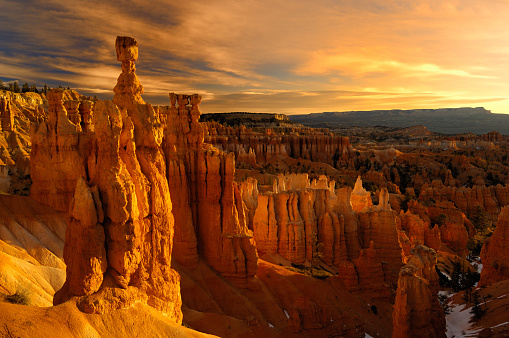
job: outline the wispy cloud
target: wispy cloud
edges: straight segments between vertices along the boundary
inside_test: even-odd
[[[396,108],[458,106],[469,104],[482,104],[495,112],[509,112],[507,101],[509,90],[509,30],[505,29],[509,16],[508,1],[456,0],[422,0],[410,1],[388,0],[317,0],[312,3],[303,0],[217,1],[193,0],[186,1],[164,0],[151,1],[131,0],[100,1],[96,0],[71,1],[61,0],[35,1],[0,0],[0,78],[40,84],[68,85],[92,93],[111,93],[121,68],[115,57],[114,42],[117,35],[133,35],[140,43],[140,59],[137,64],[138,74],[145,88],[146,97],[158,104],[166,102],[168,91],[201,93],[204,97],[203,110],[219,111],[242,110],[257,111],[308,112],[325,110],[368,109],[390,106]],[[404,93],[398,93],[397,88],[405,88]],[[377,88],[373,92],[362,88]]]
[[[435,64],[428,63],[420,64],[410,64],[392,60],[378,60],[376,56],[370,57],[355,55],[328,54],[319,52],[314,54],[309,62],[302,65],[296,72],[304,75],[309,74],[326,74],[337,73],[346,74],[351,77],[362,77],[369,76],[376,73],[391,76],[410,77],[433,76],[442,78],[452,76],[456,77],[492,79],[496,76],[482,75],[460,69],[447,69]],[[476,71],[481,71],[486,70],[486,68],[474,67]]]

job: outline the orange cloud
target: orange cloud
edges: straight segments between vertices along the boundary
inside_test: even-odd
[[[140,42],[140,58],[137,68],[147,96],[156,103],[166,103],[168,91],[198,92],[210,99],[210,104],[204,99],[202,106],[213,111],[227,111],[318,112],[322,110],[376,109],[380,106],[396,108],[459,106],[472,103],[483,105],[495,112],[509,112],[509,57],[508,40],[509,3],[505,1],[457,0],[417,0],[413,1],[387,0],[318,0],[311,2],[302,0],[218,1],[193,0],[177,2],[169,0],[147,1],[48,0],[44,2],[28,1],[3,1],[0,16],[4,31],[0,35],[0,78],[42,83],[47,79],[56,83],[97,92],[110,92],[120,71],[115,58],[114,43],[116,35],[131,35]]]

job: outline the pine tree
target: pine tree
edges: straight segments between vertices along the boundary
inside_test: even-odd
[[[445,315],[450,314],[450,308],[448,304],[448,296],[443,294],[440,294],[438,297],[439,302],[444,311],[444,313]]]
[[[463,297],[462,297],[465,302],[471,302],[472,290],[472,289],[470,286],[469,288],[465,289],[465,291],[463,295]]]
[[[479,292],[477,289],[472,295],[472,301],[473,305],[470,311],[474,316],[477,319],[479,319],[482,315],[484,312],[481,307],[480,304],[480,299]]]
[[[453,270],[451,276],[451,288],[456,292],[458,292],[462,287],[462,269],[461,265],[457,260],[453,265]]]
[[[444,213],[440,214],[436,217],[435,222],[439,227],[442,227],[445,223],[447,219],[447,217]]]
[[[12,91],[16,93],[21,93],[21,88],[20,88],[18,83],[16,82],[14,82],[13,85],[13,89]]]
[[[488,225],[488,220],[487,215],[483,208],[481,206],[477,206],[476,210],[470,218],[470,219],[472,223],[476,229],[481,231],[485,229]]]
[[[0,90],[4,90],[5,88],[4,83],[2,79],[0,79]]]
[[[323,243],[319,243],[318,238],[318,234],[314,231],[309,235],[312,242],[312,252],[311,267],[311,271],[312,275],[314,275],[314,271],[316,267],[320,264],[321,260],[323,257],[323,249],[324,245]]]

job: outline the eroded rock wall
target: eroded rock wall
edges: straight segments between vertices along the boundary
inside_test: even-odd
[[[326,163],[336,167],[353,165],[353,149],[347,137],[332,135],[330,132],[308,128],[293,128],[280,134],[275,130],[268,129],[263,133],[242,126],[237,128],[223,126],[216,123],[207,123],[205,141],[214,145],[221,149],[235,154],[237,161],[248,163],[252,165],[261,165],[269,161],[275,156],[279,156],[310,160],[316,162]]]
[[[391,209],[388,202],[388,191],[382,188],[379,205],[372,205],[370,195],[362,187],[362,182],[359,178],[353,193],[351,188],[342,188],[336,191],[333,182],[328,182],[325,177],[310,182],[306,174],[293,174],[285,176],[281,175],[275,180],[271,192],[257,192],[257,203],[252,222],[258,253],[263,254],[267,253],[278,254],[295,264],[301,264],[312,261],[319,242],[322,247],[320,254],[322,261],[339,271],[339,275],[350,290],[371,290],[375,297],[390,298],[389,288],[396,286],[399,272],[405,259],[404,252],[400,243],[396,212]]]
[[[497,226],[493,234],[485,243],[481,251],[481,260],[483,264],[479,286],[483,286],[504,280],[509,279],[509,206],[503,207],[498,219]]]
[[[399,274],[398,285],[394,307],[393,316],[393,330],[392,337],[446,337],[445,315],[437,299],[438,287],[438,276],[435,270],[437,259],[436,253],[433,249],[422,246],[416,246],[410,252],[411,255],[408,262],[401,270]]]
[[[200,114],[198,106],[202,100],[199,95],[178,95],[170,93],[170,107],[158,107],[165,130],[163,145],[166,161],[171,197],[175,201],[173,210],[177,223],[174,240],[175,252],[174,258],[184,266],[196,266],[200,255],[215,269],[223,275],[240,284],[244,284],[257,273],[257,257],[252,231],[249,227],[249,211],[234,180],[235,162],[233,154],[226,154],[204,142],[203,128],[198,121]]]
[[[419,200],[426,201],[432,199],[436,201],[450,201],[469,218],[473,216],[480,209],[486,213],[488,221],[493,224],[496,224],[501,208],[509,203],[509,186],[504,186],[500,185],[487,187],[477,185],[471,188],[461,187],[446,186],[436,179],[430,184],[424,184],[420,193]]]
[[[197,266],[200,256],[218,272],[239,285],[246,285],[256,273],[258,258],[249,224],[249,210],[242,199],[242,193],[233,180],[235,167],[233,154],[228,155],[203,142],[203,130],[198,122],[200,95],[170,95],[170,107],[156,107],[145,103],[142,98],[143,88],[136,75],[137,41],[128,37],[118,37],[116,43],[117,59],[122,62],[122,72],[114,89],[114,101],[100,101],[87,105],[80,111],[77,103],[64,105],[62,89],[49,92],[49,118],[36,126],[31,134],[34,147],[31,160],[34,170],[34,198],[58,210],[69,211],[64,258],[67,263],[67,281],[55,297],[55,305],[78,296],[78,306],[83,311],[91,313],[104,313],[116,308],[126,308],[139,301],[146,303],[164,312],[179,323],[182,319],[179,285],[180,277],[171,267],[172,258],[187,267]]]

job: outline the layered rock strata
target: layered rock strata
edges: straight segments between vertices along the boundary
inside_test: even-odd
[[[32,150],[30,155],[31,175],[32,180],[31,193],[32,198],[59,211],[67,211],[75,190],[78,177],[86,177],[85,162],[92,147],[89,135],[82,133],[79,127],[68,119],[66,110],[63,103],[64,92],[60,90],[52,90],[47,94],[49,107],[48,112],[48,120],[34,126],[31,131]]]
[[[177,223],[174,240],[175,253],[174,258],[184,266],[193,267],[198,263],[199,256],[203,257],[211,266],[225,276],[240,284],[244,284],[257,273],[257,255],[252,232],[248,225],[248,210],[242,199],[241,192],[234,181],[235,163],[233,154],[225,154],[208,144],[204,143],[203,128],[198,121],[200,114],[199,105],[202,98],[198,95],[187,95],[170,93],[170,107],[158,107],[165,127],[163,145],[167,168],[167,177],[174,206],[173,212]]]
[[[330,164],[335,167],[353,166],[353,149],[347,137],[336,136],[325,130],[321,131],[308,128],[294,128],[286,133],[279,134],[276,130],[269,129],[262,133],[243,127],[234,128],[220,125],[216,123],[207,123],[205,140],[221,149],[235,154],[237,161],[248,163],[252,165],[261,165],[269,161],[276,156],[291,157],[297,159],[303,159]]]
[[[446,186],[437,179],[430,184],[424,184],[418,198],[423,201],[431,200],[440,201],[450,201],[469,218],[475,214],[479,208],[485,213],[489,222],[495,225],[502,206],[509,205],[509,186],[504,186],[500,185],[487,187],[485,186],[475,186],[471,188]]]
[[[252,220],[257,249],[260,254],[278,254],[293,263],[302,264],[313,260],[317,245],[321,244],[321,260],[339,271],[339,275],[350,290],[372,290],[376,297],[389,298],[388,288],[397,284],[398,275],[404,260],[404,254],[399,241],[396,212],[391,209],[388,202],[388,191],[382,188],[379,205],[372,205],[370,194],[362,188],[362,182],[359,178],[354,194],[351,188],[334,189],[334,182],[328,182],[325,177],[310,182],[306,174],[292,174],[285,176],[281,175],[274,182],[272,191],[247,194],[252,202],[252,195],[257,196],[256,205]],[[369,278],[370,274],[380,278]],[[352,206],[356,205],[358,213]]]

